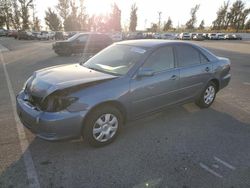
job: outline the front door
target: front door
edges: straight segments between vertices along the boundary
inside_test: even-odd
[[[144,64],[141,69],[145,68],[153,70],[154,74],[150,76],[138,77],[132,79],[130,84],[131,108],[130,110],[132,117],[135,117],[151,111],[153,111],[178,101],[178,97],[175,94],[179,87],[179,70],[175,68],[175,65],[173,49],[170,45],[165,47],[161,47],[151,54]]]

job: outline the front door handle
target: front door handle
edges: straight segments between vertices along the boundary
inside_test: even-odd
[[[177,75],[172,75],[170,79],[172,80],[176,80],[177,79]]]
[[[209,66],[208,68],[207,66],[205,69],[206,72],[209,72],[210,70]]]

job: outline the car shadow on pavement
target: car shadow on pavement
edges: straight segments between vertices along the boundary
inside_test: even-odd
[[[122,134],[111,144],[102,148],[93,148],[89,146],[81,139],[56,142],[49,142],[36,138],[30,143],[29,147],[34,163],[41,187],[100,187],[104,188],[119,187],[219,187],[245,187],[250,184],[250,161],[249,163],[250,151],[246,148],[250,148],[250,124],[242,122],[236,117],[221,108],[221,104],[215,102],[211,109],[199,110],[192,110],[193,106],[189,108],[178,107],[170,108],[160,113],[128,123],[123,129]],[[8,167],[0,176],[0,187],[26,187],[29,182],[26,176],[26,172],[22,156],[20,159]],[[216,169],[223,175],[223,178],[218,178],[210,174],[198,166],[200,162],[208,165],[213,164],[212,157],[217,156],[229,162],[236,167],[236,171],[231,171],[221,168]]]

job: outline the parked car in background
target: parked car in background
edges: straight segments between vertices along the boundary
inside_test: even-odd
[[[41,31],[40,34],[37,35],[37,38],[40,40],[49,40],[49,32],[47,31]]]
[[[7,36],[9,37],[13,37],[16,38],[18,34],[18,31],[16,30],[8,30]]]
[[[217,92],[228,85],[230,78],[230,60],[226,58],[216,56],[207,50],[203,48],[193,44],[175,41],[171,42],[163,40],[136,40],[132,41],[125,41],[118,43],[112,45],[91,58],[86,62],[67,65],[61,65],[36,71],[26,82],[23,89],[17,96],[17,113],[25,126],[39,137],[46,140],[57,140],[82,136],[90,144],[94,146],[103,146],[112,142],[117,136],[125,122],[132,120],[148,115],[172,105],[182,104],[187,102],[194,101],[200,108],[207,108],[212,104],[216,97]]]
[[[161,34],[159,33],[154,33],[153,35],[154,39],[161,39]]]
[[[190,33],[181,33],[179,37],[181,41],[182,40],[191,40],[191,38]]]
[[[202,35],[204,39],[209,39],[208,34],[209,33],[203,33]]]
[[[190,36],[193,41],[193,37],[196,36],[196,33],[190,33]]]
[[[122,32],[116,32],[118,33],[113,33],[109,34],[109,35],[114,42],[122,41],[123,40],[123,36]]]
[[[63,41],[57,41],[57,42],[53,44],[53,49],[58,55],[63,56],[70,56],[71,54],[82,53],[92,53],[94,54],[98,52],[113,43],[112,39],[107,35],[98,33],[80,33],[76,34],[67,40]]]
[[[209,33],[208,35],[208,39],[211,40],[217,40],[217,34],[215,33]]]
[[[143,38],[146,39],[153,39],[154,38],[152,33],[144,33]]]
[[[39,35],[42,33],[33,31],[32,34],[32,38],[35,39],[39,39],[38,36]]]
[[[55,38],[55,31],[49,31],[48,33],[49,39],[50,39],[54,40]]]
[[[143,39],[144,39],[144,36],[142,32],[131,32],[133,33],[129,33],[126,35],[126,39],[128,40]]]
[[[216,39],[219,40],[224,40],[225,38],[224,39],[225,35],[226,34],[221,33],[217,33],[216,35]]]
[[[237,40],[242,40],[242,37],[241,36],[237,34],[233,34],[234,39]]]
[[[224,37],[225,40],[235,40],[235,36],[234,38],[233,34],[226,34]]]
[[[55,31],[55,40],[65,40],[66,38],[65,33],[61,31],[57,31],[56,33]]]
[[[198,41],[202,41],[206,39],[204,38],[202,33],[196,33],[193,37],[192,39]]]
[[[29,40],[34,39],[34,35],[33,37],[32,32],[28,31],[19,30],[17,35],[17,39],[20,40]]]
[[[174,34],[167,33],[163,33],[165,34],[161,34],[161,39],[173,40],[177,38],[176,37]]]
[[[7,36],[7,30],[6,30],[2,28],[0,28],[0,37],[3,36]]]

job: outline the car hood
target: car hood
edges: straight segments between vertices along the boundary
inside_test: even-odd
[[[28,92],[37,97],[45,98],[45,97],[54,92],[58,90],[62,90],[68,88],[76,86],[81,86],[81,88],[87,86],[95,84],[112,79],[116,78],[118,76],[107,74],[89,69],[79,64],[72,64],[70,65],[64,65],[52,67],[44,69],[34,72],[33,76],[32,77],[28,82],[25,88],[29,91]]]

